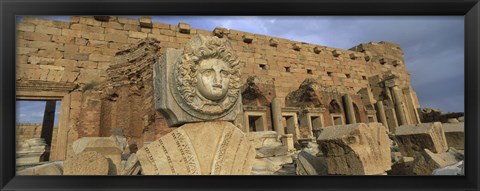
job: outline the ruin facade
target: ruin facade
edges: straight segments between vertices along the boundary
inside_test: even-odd
[[[402,49],[397,44],[386,42],[360,44],[348,50],[323,46],[217,27],[212,31],[191,28],[186,22],[173,25],[154,22],[148,16],[135,19],[111,16],[71,16],[69,22],[27,17],[17,23],[16,62],[17,100],[61,100],[60,118],[56,138],[51,143],[50,160],[62,160],[73,155],[72,145],[75,140],[84,137],[109,137],[113,128],[122,128],[129,144],[136,144],[139,148],[169,133],[176,125],[169,126],[165,117],[155,109],[155,92],[153,86],[153,66],[168,48],[181,48],[196,35],[213,36],[229,41],[239,60],[240,75],[238,88],[241,92],[242,112],[233,123],[244,132],[261,131],[276,131],[279,135],[292,134],[294,141],[313,140],[322,127],[357,123],[380,122],[391,132],[395,132],[396,126],[421,123],[420,106],[416,95],[410,83],[410,75],[405,66]]]

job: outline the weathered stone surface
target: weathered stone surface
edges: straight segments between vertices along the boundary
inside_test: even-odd
[[[63,175],[109,175],[109,163],[107,159],[103,155],[98,152],[92,151],[88,151],[86,152],[82,152],[64,161],[63,170]]]
[[[356,175],[373,175],[382,174],[389,170],[391,165],[390,146],[386,128],[379,123],[370,123],[368,124],[360,123],[341,126],[333,126],[325,127],[317,140],[322,152],[325,156],[329,174]]]
[[[439,154],[436,154],[427,149],[425,149],[415,157],[413,163],[408,170],[411,174],[416,175],[431,175],[433,171],[438,168],[442,168],[459,162],[459,161],[464,160],[464,155],[452,148],[450,148],[448,152],[444,152]]]
[[[295,163],[296,169],[296,174],[299,175],[328,175],[327,170],[327,166],[326,161],[324,157],[318,157],[304,150],[298,154],[298,155],[297,159]]]
[[[57,161],[45,164],[44,164],[37,166],[32,167],[21,170],[16,172],[16,175],[62,175],[63,173],[63,161]]]
[[[390,175],[413,175],[413,174],[410,169],[411,169],[412,164],[413,166],[414,158],[412,157],[403,157],[399,160],[394,162],[391,167],[391,170],[387,171],[387,174]]]
[[[197,35],[192,38],[187,44],[183,50],[167,49],[166,52],[154,66],[154,84],[156,105],[156,109],[162,113],[165,117],[169,126],[177,126],[189,122],[198,122],[208,120],[217,120],[234,121],[237,115],[240,111],[240,78],[239,61],[232,48],[228,40],[215,37],[208,37]]]
[[[105,157],[109,159],[108,161],[109,165],[109,175],[115,175],[120,173],[122,169],[121,168],[121,159],[122,149],[117,141],[116,137],[84,137],[77,140],[73,143],[73,151],[77,154],[87,151],[93,151],[97,152],[101,154]]]
[[[448,149],[444,131],[441,123],[437,122],[433,123],[426,123],[414,125],[405,125],[397,127],[395,133],[395,138],[401,152],[404,156],[415,157],[417,153],[421,152],[425,149],[428,149],[435,153],[439,153],[444,152]]]
[[[231,175],[250,174],[255,153],[254,149],[249,143],[244,133],[232,124],[224,121],[217,121],[213,122],[205,122],[185,124],[157,140],[142,148],[136,153],[142,167],[142,173],[147,175]]]
[[[446,140],[448,147],[452,147],[458,150],[464,150],[465,144],[464,122],[461,122],[457,123],[446,123],[442,124],[443,128],[444,128]]]
[[[276,132],[274,131],[261,131],[257,132],[250,132],[246,134],[247,138],[252,146],[256,149],[259,149],[264,146],[276,146],[281,145],[281,143],[279,144],[277,140],[278,136]]]
[[[131,154],[125,163],[125,164],[120,174],[123,175],[137,175],[140,167],[140,163],[136,155],[137,154]]]
[[[455,164],[440,168],[435,169],[432,173],[432,175],[464,175],[464,161],[461,161]]]
[[[42,138],[32,138],[34,139],[29,139],[24,141],[20,146],[16,152],[16,163],[17,165],[28,164],[37,163],[42,161],[42,155],[45,153],[46,149],[46,144],[44,139]]]

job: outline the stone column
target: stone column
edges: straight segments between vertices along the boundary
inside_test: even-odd
[[[55,114],[56,101],[54,100],[48,100],[50,101],[46,101],[46,104],[44,112],[44,116],[42,125],[41,136],[45,141],[46,145],[47,144],[46,148],[47,152],[51,152],[50,151],[52,141],[52,137],[54,124]]]
[[[401,100],[401,93],[398,87],[397,86],[393,86],[395,87],[392,87],[392,91],[394,99],[395,105],[395,109],[398,117],[399,125],[404,125],[408,124],[408,122],[402,106],[403,104]]]
[[[56,137],[57,137],[55,145],[55,150],[52,150],[50,158],[50,160],[65,160],[67,155],[68,136],[68,132],[70,115],[71,98],[71,94],[68,94],[63,97],[61,104],[60,109],[59,123]]]
[[[348,94],[346,94],[343,96],[343,100],[345,108],[345,112],[347,120],[347,124],[352,124],[356,123],[355,112],[354,110],[351,96]]]
[[[274,98],[272,101],[271,105],[272,115],[273,125],[275,130],[279,136],[286,134],[284,133],[285,131],[282,122],[282,115],[280,99],[278,98]]]
[[[377,117],[384,126],[389,130],[387,121],[385,113],[385,110],[383,105],[383,101],[379,101],[376,103]]]

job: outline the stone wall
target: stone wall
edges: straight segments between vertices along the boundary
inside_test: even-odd
[[[352,94],[352,100],[360,112],[357,122],[367,122],[367,113],[375,110],[372,105],[377,101],[388,99],[404,103],[403,107],[407,116],[413,116],[412,111],[420,107],[410,83],[410,76],[405,67],[402,50],[397,44],[386,42],[360,44],[347,50],[300,42],[280,38],[221,28],[216,28],[212,31],[191,28],[186,22],[173,25],[153,22],[148,16],[135,19],[111,16],[71,16],[69,22],[64,22],[38,18],[24,17],[17,25],[16,65],[17,99],[62,99],[59,133],[58,141],[51,142],[64,150],[52,153],[54,159],[62,159],[72,152],[68,149],[74,140],[87,136],[109,136],[111,128],[123,128],[130,143],[134,142],[141,147],[144,142],[151,142],[170,131],[162,115],[155,111],[152,98],[151,73],[150,64],[168,48],[181,48],[195,35],[216,36],[220,38],[228,38],[240,59],[242,76],[241,83],[246,85],[249,76],[256,76],[259,95],[251,100],[243,100],[253,108],[263,107],[266,113],[264,130],[273,130],[270,103],[274,97],[279,98],[281,107],[286,107],[285,99],[289,93],[295,91],[308,77],[329,88],[341,93],[324,97],[324,102],[328,104],[331,98],[336,97],[342,107],[341,98],[342,94]],[[392,99],[392,94],[383,83],[395,77],[394,85],[404,92],[405,97]],[[390,111],[389,120],[397,120],[392,115],[402,107],[400,103],[397,108],[386,102],[386,110]],[[365,90],[373,92],[369,102],[358,92]],[[326,126],[331,124],[329,111],[323,115]],[[408,123],[416,123],[414,119]]]

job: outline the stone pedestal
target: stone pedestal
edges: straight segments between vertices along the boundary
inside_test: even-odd
[[[142,148],[136,153],[142,167],[143,175],[246,175],[250,173],[255,155],[255,151],[242,131],[229,122],[219,121],[213,122],[208,122],[192,123],[186,124],[176,129],[170,133]]]

